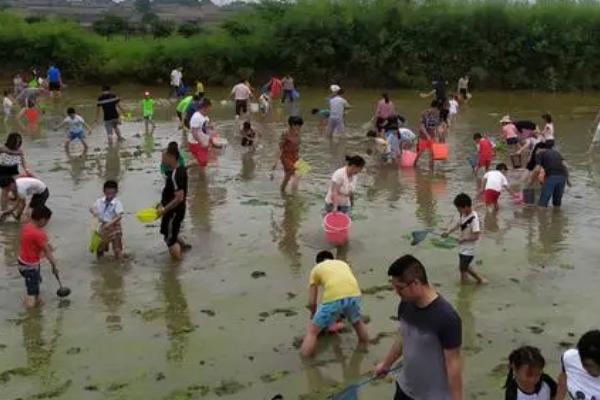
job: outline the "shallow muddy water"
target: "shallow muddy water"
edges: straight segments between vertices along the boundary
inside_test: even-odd
[[[43,309],[25,313],[20,302],[24,287],[15,265],[18,228],[12,221],[1,225],[0,318],[0,399],[194,399],[199,398],[270,399],[279,392],[287,399],[322,399],[369,372],[393,342],[398,297],[387,288],[387,266],[397,257],[410,251],[422,260],[438,290],[456,306],[463,320],[465,399],[500,399],[507,356],[512,349],[524,343],[540,346],[549,363],[548,371],[556,376],[561,352],[597,322],[599,272],[595,236],[600,229],[599,157],[585,155],[590,139],[588,130],[599,105],[595,94],[476,93],[471,103],[463,109],[449,136],[450,160],[438,164],[433,176],[426,170],[382,168],[372,156],[359,180],[350,244],[337,253],[350,262],[364,291],[364,313],[370,317],[368,328],[373,340],[367,350],[356,349],[356,337],[350,332],[322,339],[314,361],[302,362],[295,347],[307,320],[307,278],[317,250],[330,247],[324,241],[321,225],[321,210],[329,176],[342,165],[345,153],[364,154],[372,147],[361,126],[369,119],[379,93],[375,91],[348,91],[347,98],[356,107],[347,114],[347,136],[330,141],[320,133],[309,109],[324,105],[325,90],[303,91],[298,110],[305,118],[300,156],[313,166],[296,195],[282,197],[278,191],[281,169],[271,181],[270,170],[287,111],[278,106],[268,118],[254,118],[255,129],[261,133],[261,146],[253,156],[241,148],[232,109],[218,104],[226,92],[209,88],[207,95],[216,101],[211,116],[221,134],[231,142],[211,163],[204,177],[192,166],[189,183],[188,211],[183,232],[194,247],[179,267],[172,264],[155,225],[138,224],[132,213],[159,200],[163,181],[158,170],[160,151],[169,141],[181,138],[174,121],[174,106],[162,99],[157,106],[157,128],[152,137],[144,137],[141,122],[126,122],[122,126],[126,142],[109,150],[101,126],[89,137],[90,151],[85,158],[67,157],[63,149],[64,133],[44,129],[40,136],[26,138],[25,149],[31,170],[49,184],[54,215],[48,229],[65,282],[73,292],[67,303],[55,298],[56,285],[46,264],[43,268]],[[473,151],[472,132],[496,132],[502,114],[537,121],[544,110],[555,116],[558,146],[571,167],[573,186],[565,196],[562,211],[539,212],[534,208],[513,206],[504,194],[498,216],[485,215],[485,233],[478,247],[476,267],[492,282],[484,287],[458,286],[457,251],[437,248],[429,242],[411,248],[407,235],[416,228],[442,226],[456,215],[451,201],[461,190],[472,194],[476,187],[465,157]],[[118,264],[110,256],[98,261],[86,251],[92,220],[87,209],[101,193],[102,182],[117,177],[121,187],[120,197],[128,213],[123,223],[125,247],[132,259]],[[46,128],[61,120],[61,111],[72,104],[91,122],[93,118],[96,88],[71,88],[59,102],[45,106],[44,123]],[[414,92],[393,92],[392,98],[412,129],[426,103]],[[360,398],[392,398],[392,383],[382,381],[364,388]],[[128,109],[134,109],[144,87],[115,87]],[[167,90],[154,88],[156,99]]]

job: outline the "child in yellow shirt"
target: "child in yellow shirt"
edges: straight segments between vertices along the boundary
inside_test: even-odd
[[[328,251],[320,251],[316,257],[316,263],[311,272],[309,280],[309,306],[311,314],[311,321],[308,325],[301,349],[301,354],[306,357],[310,357],[314,352],[319,333],[335,322],[341,317],[347,318],[353,326],[361,343],[368,343],[368,335],[365,324],[361,320],[360,308],[361,304],[361,292],[357,281],[349,265],[341,260],[335,260],[332,253]],[[320,286],[322,289],[320,305],[316,305]]]

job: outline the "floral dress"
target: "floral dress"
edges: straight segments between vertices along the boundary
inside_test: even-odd
[[[299,159],[299,154],[300,140],[299,136],[290,134],[288,131],[282,137],[280,144],[280,160],[283,166],[284,172],[287,174],[293,174],[295,171],[295,164]]]

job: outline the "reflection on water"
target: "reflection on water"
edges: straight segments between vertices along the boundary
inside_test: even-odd
[[[81,182],[86,170],[86,155],[73,155],[67,152],[67,161],[70,167],[70,174],[74,185],[78,186]]]
[[[105,157],[105,162],[103,175],[105,180],[116,180],[118,181],[121,176],[121,160],[119,152],[121,146],[117,145],[112,145],[114,146],[107,147]]]
[[[256,163],[254,159],[255,154],[251,150],[242,155],[242,168],[240,174],[241,179],[246,181],[248,180],[252,180],[255,176]]]
[[[438,181],[438,189],[440,180],[435,180],[432,173],[416,171],[415,180],[416,188],[415,186],[416,202],[417,206],[415,212],[417,219],[426,227],[434,227],[436,223],[437,201],[437,195],[439,194],[434,192],[434,184]]]
[[[539,242],[542,247],[538,250],[540,255],[547,259],[552,259],[559,252],[565,248],[565,242],[570,232],[568,225],[568,216],[562,211],[551,208],[547,210],[539,209],[537,214],[538,220]]]
[[[318,352],[324,352],[331,346],[334,358],[328,362],[326,366],[320,366],[318,362],[307,362],[305,366],[305,373],[309,390],[314,397],[309,398],[329,398],[331,389],[327,389],[333,387],[342,388],[349,384],[357,381],[362,375],[361,368],[371,369],[370,365],[364,366],[362,365],[365,358],[368,353],[365,347],[361,345],[356,346],[349,356],[345,354],[342,348],[341,340],[338,335],[332,335],[330,336],[321,336],[318,346]],[[322,371],[326,368],[330,370],[336,370],[336,375],[340,375],[337,371],[341,371],[341,379],[334,379]]]
[[[173,361],[183,361],[189,341],[189,334],[195,329],[191,319],[186,298],[178,276],[179,272],[176,268],[168,266],[163,270],[159,284],[159,289],[162,294],[164,305],[164,314],[168,338],[170,346],[167,352],[167,359]]]
[[[93,279],[91,283],[92,299],[100,302],[104,305],[107,315],[105,320],[108,331],[118,331],[122,330],[120,310],[125,301],[125,296],[124,275],[128,269],[127,264],[121,264],[109,259],[110,255],[105,259],[100,261],[94,268]]]
[[[284,209],[282,218],[279,224],[275,221],[272,222],[274,231],[277,232],[278,240],[278,249],[289,258],[292,270],[296,272],[300,270],[301,266],[301,257],[300,246],[298,242],[298,236],[303,216],[307,209],[306,201],[300,195],[284,195]]]
[[[42,382],[46,385],[52,385],[56,383],[51,368],[51,360],[57,349],[58,341],[61,336],[63,321],[63,307],[53,311],[42,308],[27,310],[22,321],[23,346],[27,355],[27,366],[41,378]],[[56,313],[56,319],[52,322],[47,314],[44,317],[44,313],[49,314]],[[49,321],[50,329],[44,329],[46,325],[45,321]],[[46,338],[44,334],[45,330],[47,333]]]

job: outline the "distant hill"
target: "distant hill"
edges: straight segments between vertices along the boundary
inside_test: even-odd
[[[89,26],[108,13],[130,19],[138,16],[134,6],[134,0],[123,0],[119,1],[111,0],[0,0],[0,5],[10,10],[16,10],[30,16],[57,16],[75,20],[84,26]],[[162,19],[172,20],[176,22],[193,22],[211,25],[217,23],[231,14],[249,7],[248,3],[236,2],[225,7],[220,7],[208,0],[153,0],[152,11]]]

